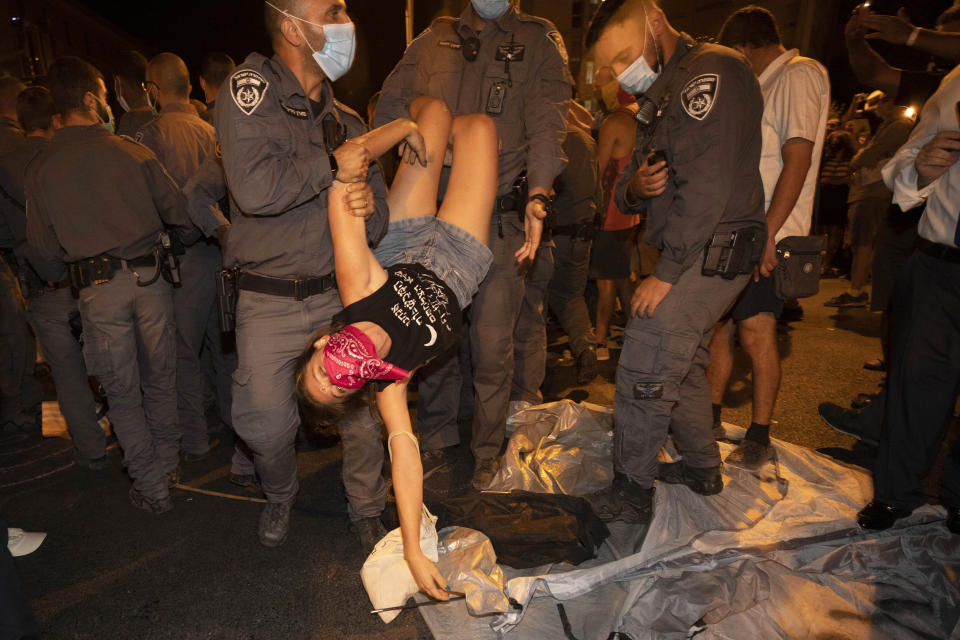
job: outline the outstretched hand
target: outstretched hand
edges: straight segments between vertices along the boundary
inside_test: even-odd
[[[544,204],[541,200],[534,199],[529,201],[525,210],[524,221],[525,242],[515,254],[515,260],[519,265],[527,261],[533,262],[540,244],[543,231],[544,221],[548,213]]]
[[[440,573],[435,564],[420,551],[405,559],[416,583],[422,592],[434,599],[444,601],[449,600],[449,595],[446,590],[447,582]]]

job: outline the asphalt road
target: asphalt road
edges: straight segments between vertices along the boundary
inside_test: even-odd
[[[258,544],[255,530],[261,507],[254,492],[245,494],[228,483],[230,444],[226,434],[211,459],[184,467],[187,486],[236,495],[234,499],[175,490],[173,511],[157,517],[131,508],[127,496],[128,485],[116,449],[110,453],[111,469],[94,474],[72,466],[70,444],[62,440],[41,440],[37,434],[0,435],[0,513],[12,526],[49,533],[40,550],[15,562],[45,638],[109,639],[276,638],[371,638],[402,639],[431,637],[417,613],[407,611],[388,627],[368,613],[370,605],[360,581],[361,551],[348,526],[340,477],[340,447],[316,448],[304,446],[299,455],[302,488],[287,542],[276,550]],[[862,369],[863,362],[879,355],[879,317],[863,309],[840,312],[822,307],[823,301],[841,292],[847,281],[824,280],[820,296],[803,301],[805,317],[778,332],[783,362],[783,379],[772,436],[813,448],[836,447],[848,450],[855,441],[822,425],[815,410],[820,401],[847,403],[860,391],[874,391],[882,375]],[[603,364],[601,376],[585,387],[576,387],[573,367],[561,360],[550,367],[544,389],[545,399],[568,398],[610,404],[613,397],[614,360]],[[740,357],[725,403],[724,420],[746,426],[750,421],[750,378],[745,358]],[[562,341],[550,346],[555,360],[563,351]]]

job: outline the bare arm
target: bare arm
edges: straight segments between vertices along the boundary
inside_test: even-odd
[[[777,264],[776,251],[776,235],[791,214],[803,189],[804,182],[812,162],[814,143],[803,138],[792,138],[783,145],[781,151],[783,167],[777,181],[766,217],[768,232],[768,239],[764,256],[759,267],[760,272],[764,277],[768,277]]]
[[[901,70],[890,65],[875,51],[871,48],[865,39],[866,28],[857,26],[858,17],[854,16],[846,25],[845,33],[850,63],[858,80],[864,84],[875,87],[892,96],[898,92],[901,78]]]
[[[384,422],[389,437],[402,432],[410,432],[411,436],[401,435],[388,440],[391,456],[391,468],[405,558],[416,582],[423,592],[438,600],[447,600],[448,596],[444,589],[446,582],[430,559],[425,556],[420,546],[420,532],[423,477],[418,446],[412,435],[412,426],[407,405],[407,386],[409,378],[391,385],[377,394],[377,405]]]
[[[870,15],[864,18],[863,25],[872,32],[866,34],[866,38],[883,40],[894,44],[905,45],[915,28],[906,18],[902,8],[897,16],[881,15]],[[917,37],[912,46],[924,52],[943,59],[955,61],[960,61],[960,33],[942,32],[930,29],[917,28]]]
[[[357,197],[366,198],[366,183],[355,183],[345,184],[335,180],[329,189],[328,218],[334,251],[336,279],[342,304],[347,306],[369,295],[386,281],[386,275],[367,243],[366,234],[366,220],[351,213],[351,199]]]

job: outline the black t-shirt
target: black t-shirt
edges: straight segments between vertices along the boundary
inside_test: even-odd
[[[334,317],[334,324],[352,324],[365,321],[377,324],[390,336],[392,344],[389,352],[383,359],[400,368],[411,371],[459,343],[462,320],[462,314],[455,294],[434,272],[419,264],[400,263],[385,268],[388,278],[386,283],[371,295],[350,305]],[[390,385],[393,381],[374,381],[380,391]]]

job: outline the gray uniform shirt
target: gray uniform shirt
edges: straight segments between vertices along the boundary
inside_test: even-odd
[[[159,116],[143,126],[135,138],[154,152],[161,163],[177,184],[186,191],[185,186],[204,170],[209,162],[220,172],[216,134],[213,126],[203,120],[191,104],[171,103],[163,107]],[[218,226],[229,224],[217,207],[196,209],[190,206],[188,213],[196,226],[207,236],[213,235]]]
[[[499,19],[490,23],[478,34],[468,25],[473,6],[469,4],[460,18],[439,18],[408,47],[403,57],[385,82],[376,113],[376,127],[399,118],[409,118],[409,106],[414,99],[425,95],[444,100],[455,115],[485,113],[494,118],[500,139],[498,195],[507,194],[519,174],[526,168],[530,186],[549,189],[567,162],[561,148],[572,83],[562,39],[554,26],[546,20],[520,13],[512,7]],[[464,58],[464,41],[479,38],[479,56],[471,63]]]
[[[24,143],[24,133],[17,122],[7,117],[0,117],[0,157],[6,156],[21,147]],[[0,218],[0,248],[11,249],[15,246],[14,237],[4,218]],[[0,200],[6,200],[6,198],[0,193]],[[9,203],[0,202],[0,206],[5,206]]]
[[[682,33],[675,53],[646,95],[669,95],[663,115],[651,142],[644,127],[638,127],[636,150],[616,188],[616,204],[625,213],[647,212],[646,241],[661,251],[653,275],[667,283],[675,284],[682,273],[695,264],[717,228],[722,224],[731,228],[752,224],[765,225],[763,186],[759,170],[763,100],[757,80],[746,62],[733,50],[713,44],[697,43]],[[647,150],[664,150],[670,172],[666,192],[647,201],[633,202],[627,198],[627,187],[640,162],[646,162]]]
[[[225,82],[222,95],[217,98],[215,119],[222,152],[224,172],[231,199],[231,231],[224,250],[224,266],[238,265],[246,271],[269,277],[292,279],[328,275],[334,271],[334,255],[327,217],[328,190],[333,180],[324,130],[341,131],[348,139],[365,133],[364,123],[357,114],[334,100],[331,85],[324,85],[322,106],[316,114],[296,77],[278,57],[270,58],[254,53]],[[389,217],[385,185],[376,164],[369,167],[368,182],[374,191],[376,212],[367,220],[367,235],[371,242],[378,241],[385,232]]]
[[[157,114],[151,107],[141,107],[122,114],[117,122],[116,134],[119,135],[134,137],[141,128],[155,118]]]
[[[596,144],[592,138],[577,127],[569,127],[563,145],[563,149],[569,161],[565,169],[557,179],[554,186],[556,193],[554,201],[555,219],[552,223],[563,226],[588,222],[595,219],[601,196],[601,185],[596,158]]]
[[[193,228],[186,214],[186,201],[176,184],[149,149],[129,138],[114,135],[98,124],[87,126],[70,126],[57,131],[47,150],[28,170],[26,181],[27,213],[27,237],[30,248],[45,264],[76,261],[104,254],[124,259],[141,257],[153,251],[165,223],[181,235],[190,234]],[[65,271],[43,272],[44,264],[33,264],[46,280],[58,281],[66,277]]]
[[[0,157],[0,186],[6,195],[0,198],[0,218],[9,232],[11,245],[0,245],[6,248],[13,248],[21,265],[27,256],[26,229],[26,197],[24,191],[24,180],[28,166],[36,159],[49,144],[48,140],[39,136],[26,137],[17,150]]]

